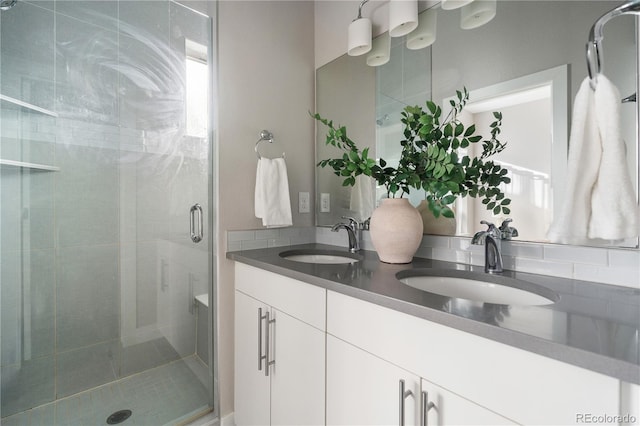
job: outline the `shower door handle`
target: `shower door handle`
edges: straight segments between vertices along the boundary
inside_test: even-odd
[[[191,240],[195,243],[199,243],[203,238],[203,219],[202,208],[200,204],[196,203],[190,209],[190,234]],[[197,217],[197,233],[196,230],[196,215]]]

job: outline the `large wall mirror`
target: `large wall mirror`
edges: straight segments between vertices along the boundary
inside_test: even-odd
[[[397,162],[402,131],[399,114],[406,105],[422,105],[430,99],[446,108],[455,91],[467,87],[471,98],[462,121],[473,121],[483,136],[488,135],[493,110],[503,112],[503,139],[509,146],[495,159],[508,168],[513,182],[504,190],[512,200],[512,218],[522,241],[546,242],[546,232],[564,192],[572,101],[587,74],[585,48],[591,26],[602,15],[623,2],[617,1],[530,1],[506,0],[498,2],[496,17],[484,26],[471,30],[460,29],[460,10],[437,10],[437,39],[432,46],[419,50],[407,50],[404,38],[392,38],[390,62],[378,67],[367,66],[365,56],[351,57],[344,55],[317,70],[317,112],[347,128],[349,136],[362,148],[367,147],[389,163]],[[329,226],[341,221],[342,215],[366,219],[384,193],[368,178],[358,181],[355,187],[342,187],[342,180],[327,169],[316,168],[317,202],[316,222],[318,226]],[[603,57],[603,72],[618,87],[622,98],[637,92],[639,57],[637,17],[621,16],[610,21],[604,28]],[[627,167],[638,194],[638,103],[628,102],[621,105],[623,135],[626,143]],[[479,220],[502,221],[471,199],[456,202],[456,235],[469,236],[480,229]],[[319,124],[316,142],[316,156],[318,160],[342,155],[337,149],[324,145],[326,130]],[[424,193],[415,190],[408,197],[416,207],[424,198]],[[627,247],[637,247],[637,238],[620,244]]]

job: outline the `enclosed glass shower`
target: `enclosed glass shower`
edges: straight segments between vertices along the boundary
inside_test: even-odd
[[[211,410],[214,405],[213,313],[212,232],[212,87],[214,20],[174,1],[33,1],[19,0],[0,9],[0,212],[1,416],[3,425],[86,425],[111,423],[160,425],[179,423]]]

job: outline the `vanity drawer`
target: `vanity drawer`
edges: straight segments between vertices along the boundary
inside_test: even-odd
[[[491,340],[330,291],[327,298],[327,333],[333,335],[418,375],[439,386],[464,397],[501,415],[522,424],[578,424],[580,414],[597,413],[617,414],[619,410],[619,380]]]
[[[323,331],[325,330],[326,303],[326,290],[322,288],[244,264],[235,262],[235,281],[236,289],[285,313]]]

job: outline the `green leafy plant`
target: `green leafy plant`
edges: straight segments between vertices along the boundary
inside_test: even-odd
[[[495,214],[509,214],[510,199],[506,198],[499,185],[510,182],[506,169],[488,159],[506,148],[506,144],[498,140],[502,123],[502,113],[493,112],[495,120],[490,126],[491,137],[484,140],[481,135],[477,135],[475,125],[466,127],[458,118],[469,98],[466,88],[462,91],[456,91],[457,100],[450,100],[452,108],[449,114],[441,121],[442,109],[431,101],[426,102],[426,109],[418,106],[408,106],[402,111],[403,138],[400,142],[401,154],[397,167],[391,167],[382,157],[378,163],[370,157],[368,147],[362,150],[348,137],[346,127],[335,127],[333,122],[313,113],[313,118],[325,125],[328,129],[325,143],[343,151],[342,157],[322,160],[316,165],[320,167],[331,167],[336,175],[343,177],[343,186],[354,186],[356,177],[362,174],[372,177],[380,185],[385,187],[388,197],[401,197],[412,189],[425,191],[429,208],[435,216],[453,217],[454,213],[450,206],[459,197],[469,196],[482,199],[482,203]],[[459,150],[482,142],[482,151],[479,156],[459,155]]]

